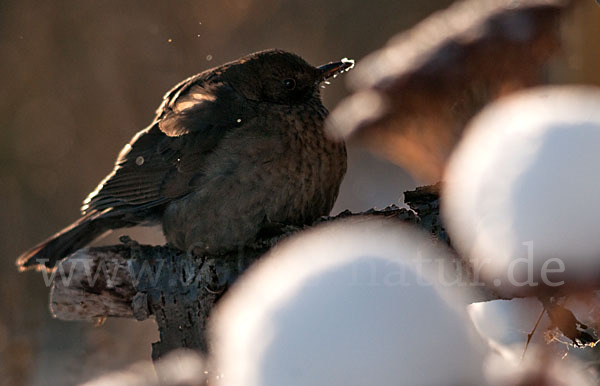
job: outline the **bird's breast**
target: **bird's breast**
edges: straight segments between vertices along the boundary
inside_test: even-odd
[[[218,147],[207,159],[202,175],[193,193],[170,204],[165,213],[163,224],[167,238],[184,248],[197,242],[224,250],[245,244],[270,222],[280,224],[305,224],[329,213],[336,199],[341,181],[346,171],[346,153],[344,144],[331,141],[325,136],[323,126],[326,110],[301,106],[274,109],[252,121],[242,125],[225,137]]]
[[[322,105],[312,106],[291,106],[279,112],[277,121],[281,123],[279,127],[271,128],[279,132],[280,146],[277,153],[268,164],[269,173],[279,173],[280,177],[274,182],[273,189],[279,189],[282,202],[277,206],[278,213],[272,217],[281,218],[282,222],[308,223],[322,215],[327,215],[333,206],[339,190],[339,186],[346,170],[346,152],[344,144],[331,141],[325,134],[323,126],[327,111]]]

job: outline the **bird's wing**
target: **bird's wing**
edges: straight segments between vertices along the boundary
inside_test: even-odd
[[[111,208],[111,214],[137,211],[161,205],[171,200],[188,194],[192,189],[192,182],[203,173],[206,156],[212,153],[227,133],[239,126],[249,118],[251,113],[248,102],[240,100],[241,96],[223,82],[212,81],[201,74],[181,82],[166,94],[153,124],[145,130],[140,131],[120,153],[114,169],[84,201],[82,210],[84,214],[93,210],[102,211]]]
[[[134,211],[154,207],[189,193],[189,182],[196,173],[201,173],[200,165],[189,165],[201,161],[194,159],[193,154],[186,154],[184,138],[169,138],[159,128],[156,123],[148,128],[139,132],[122,150],[117,160],[113,170],[84,201],[82,209],[83,214],[93,211],[103,211],[111,207],[111,213]]]
[[[174,137],[193,132],[213,131],[215,127],[236,127],[253,115],[252,102],[246,99],[228,84],[220,79],[220,72],[214,71],[207,74],[203,73],[187,79],[177,85],[163,97],[163,102],[157,111],[156,119],[160,128],[167,136]]]

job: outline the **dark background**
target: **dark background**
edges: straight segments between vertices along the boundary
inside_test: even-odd
[[[150,122],[164,92],[183,78],[254,51],[273,47],[293,51],[315,65],[346,57],[359,59],[383,45],[390,37],[452,1],[446,0],[411,1],[407,0],[313,0],[169,1],[75,0],[61,1],[5,0],[0,3],[0,76],[3,91],[0,97],[0,197],[2,211],[0,225],[0,383],[12,385],[31,384],[55,385],[73,384],[150,356],[150,342],[157,339],[153,321],[109,320],[98,328],[89,323],[54,321],[47,310],[48,289],[38,273],[19,274],[13,263],[18,254],[78,218],[81,201],[110,170],[120,148],[139,130]],[[349,170],[333,213],[346,209],[359,210],[396,203],[402,200],[402,192],[417,185],[401,169],[371,156],[350,143]],[[556,70],[555,79],[598,82],[600,11],[592,0],[573,16],[578,19],[567,32],[573,48],[566,65]],[[330,109],[348,93],[339,77],[323,91],[325,103]],[[160,230],[127,232],[143,242],[161,243]],[[116,242],[113,236],[104,242]]]

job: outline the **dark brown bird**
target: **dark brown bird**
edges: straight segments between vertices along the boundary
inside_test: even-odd
[[[80,219],[19,257],[16,264],[22,269],[33,267],[53,267],[56,262],[88,244],[108,230],[139,225],[161,223],[167,240],[172,246],[187,251],[219,253],[235,249],[253,240],[262,229],[285,224],[305,224],[329,213],[337,196],[340,184],[346,169],[346,151],[343,143],[330,141],[325,135],[323,125],[327,112],[321,101],[319,87],[321,82],[353,65],[350,61],[334,62],[315,68],[298,56],[281,50],[268,50],[253,54],[193,76],[181,82],[166,94],[151,125],[136,134],[120,153],[114,169],[85,200]]]

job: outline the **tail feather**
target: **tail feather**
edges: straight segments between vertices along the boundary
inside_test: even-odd
[[[55,266],[57,262],[85,246],[104,233],[114,227],[106,218],[98,217],[98,213],[94,213],[83,217],[64,229],[24,253],[17,259],[16,263],[20,270],[25,270],[33,268],[39,269],[44,267],[51,268]]]

